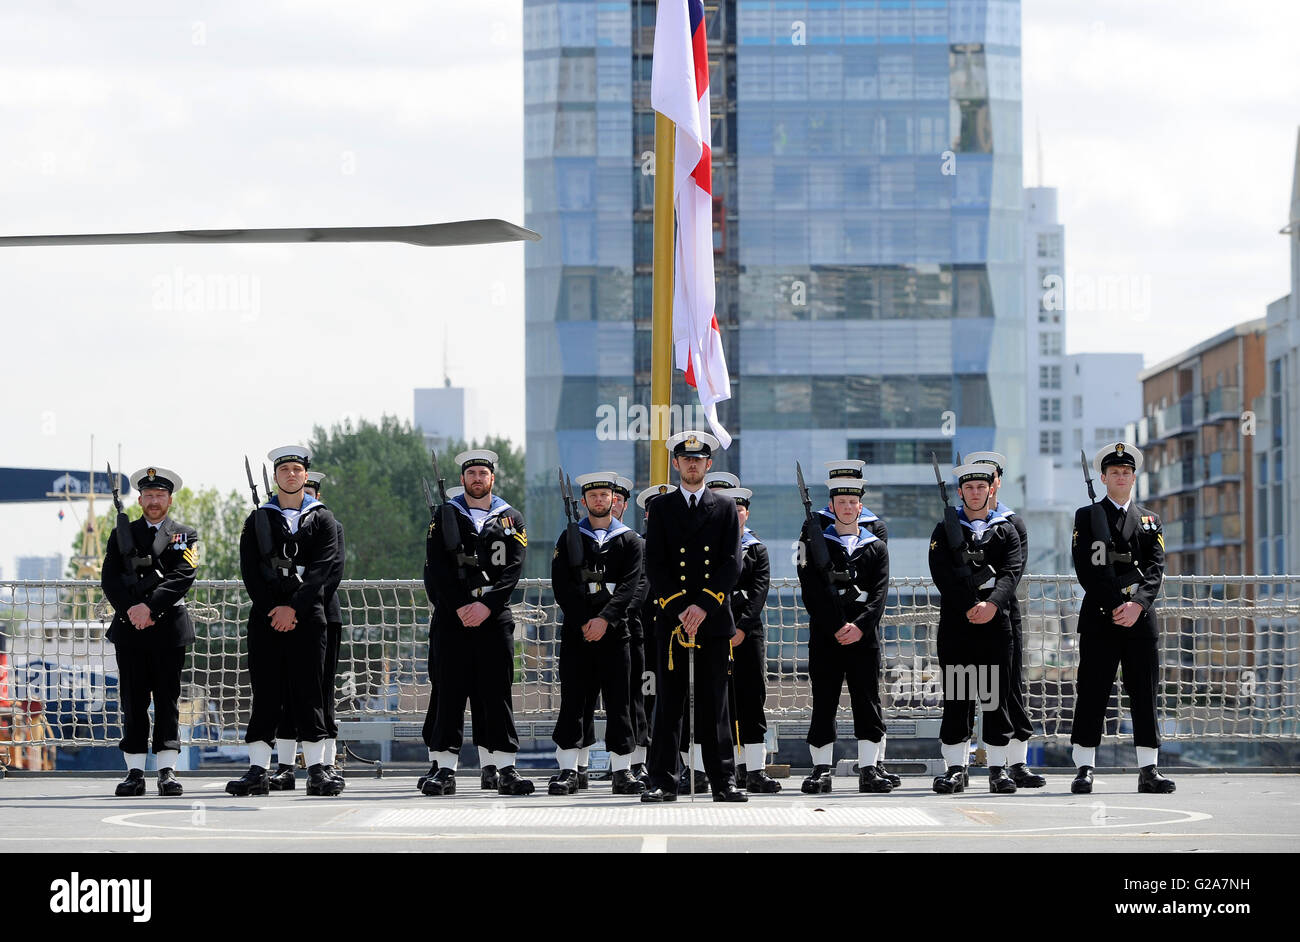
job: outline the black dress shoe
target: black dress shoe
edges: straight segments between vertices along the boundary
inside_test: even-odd
[[[481,768],[480,790],[498,790],[500,785],[500,776],[496,765],[486,765]]]
[[[343,783],[345,779],[342,770],[341,770],[332,765],[325,765],[324,768],[326,773],[329,777],[337,779]]]
[[[437,762],[433,761],[430,766],[429,770],[423,775],[418,778],[417,783],[417,789],[422,791],[426,782],[437,772],[439,767]]]
[[[500,770],[499,775],[498,794],[505,796],[523,796],[532,794],[535,790],[534,783],[520,775],[515,766],[511,765]]]
[[[940,794],[952,794],[959,793],[965,790],[968,780],[968,774],[963,766],[953,766],[947,768],[946,772],[942,775],[935,777],[932,784],[933,791]]]
[[[145,793],[145,782],[143,770],[131,769],[124,780],[115,787],[115,797],[142,797]]]
[[[715,802],[748,802],[748,797],[745,792],[740,790],[732,784],[728,784],[722,790],[714,790],[712,794],[712,800]]]
[[[1139,793],[1169,794],[1175,792],[1176,788],[1174,781],[1163,776],[1153,764],[1140,769],[1138,789]]]
[[[1009,767],[1007,771],[1011,778],[1018,788],[1040,788],[1045,786],[1046,780],[1042,775],[1035,773],[1024,763],[1017,763]]]
[[[276,772],[268,776],[268,783],[271,791],[296,790],[296,779],[293,765],[280,763]]]
[[[163,797],[181,797],[183,793],[183,787],[177,778],[173,769],[169,768],[159,769],[157,781],[157,793]]]
[[[660,788],[655,788],[641,794],[640,800],[644,803],[662,803],[675,802],[677,799],[677,794],[673,792],[667,792]]]
[[[781,784],[767,774],[765,769],[753,772],[748,772],[744,779],[744,787],[746,791],[751,793],[768,794],[779,793],[782,789]]]
[[[880,793],[884,794],[892,792],[894,786],[882,775],[876,766],[867,766],[859,771],[859,778],[858,789],[859,793]]]
[[[647,790],[649,789],[649,776],[648,769],[645,763],[636,763],[631,766],[631,771],[633,776],[643,783]]]
[[[619,769],[613,772],[612,779],[612,794],[627,795],[640,794],[646,790],[646,785],[642,780],[634,776],[631,771]]]
[[[587,790],[589,786],[588,766],[578,766],[577,771],[578,789],[583,790]]]
[[[828,765],[816,765],[809,776],[801,783],[801,791],[805,794],[813,794],[830,793],[832,789],[833,769]]]
[[[252,766],[238,779],[230,781],[225,785],[225,791],[229,794],[237,797],[267,795],[270,791],[268,774],[266,768],[259,766]]]
[[[305,792],[309,796],[318,796],[327,797],[336,796],[344,790],[344,783],[341,778],[332,777],[328,775],[323,764],[314,764],[308,769],[309,777]]]
[[[427,777],[421,789],[422,794],[429,796],[447,796],[454,795],[456,790],[456,779],[455,770],[448,768],[439,768]]]
[[[551,778],[548,785],[548,794],[554,796],[570,796],[576,794],[578,790],[578,774],[576,770],[564,769]]]
[[[1093,790],[1093,766],[1079,766],[1075,777],[1071,784],[1071,792],[1074,794],[1091,794]]]
[[[894,773],[888,771],[883,764],[878,762],[876,768],[881,777],[890,783],[893,788],[897,788],[901,786],[901,777]]]
[[[989,771],[989,789],[992,794],[1014,794],[1017,790],[1016,784],[1003,766],[990,766]]]
[[[696,771],[694,773],[695,793],[702,793],[710,790],[710,786],[706,772]],[[678,789],[678,794],[689,794],[691,790],[690,770],[683,770],[679,778]]]

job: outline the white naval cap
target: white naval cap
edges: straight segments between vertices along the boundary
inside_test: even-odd
[[[277,468],[282,464],[288,462],[296,462],[301,464],[305,467],[309,467],[312,454],[311,450],[308,446],[300,444],[277,447],[268,452],[267,456],[273,463],[273,467]]]
[[[619,475],[611,471],[600,471],[577,476],[575,480],[583,494],[592,489],[603,488],[614,490]]]
[[[840,495],[853,495],[861,497],[865,490],[865,482],[862,478],[852,477],[829,478],[826,483],[831,498]]]
[[[710,458],[715,450],[719,450],[721,446],[719,440],[709,433],[693,430],[687,430],[672,436],[665,443],[673,457],[689,456]]]
[[[666,485],[651,486],[640,491],[636,499],[636,503],[640,508],[645,509],[649,501],[661,495],[667,495],[679,489],[674,485],[668,484]]]
[[[826,461],[825,465],[829,478],[833,479],[842,478],[865,478],[864,473],[866,462],[861,460],[844,459],[835,461]]]
[[[180,489],[183,484],[181,477],[175,472],[168,469],[156,466],[152,466],[137,471],[130,475],[129,482],[135,490],[139,491],[143,488],[162,488],[172,492]]]
[[[978,451],[967,454],[964,464],[985,463],[995,465],[999,476],[1005,473],[1007,462],[1006,456],[996,452],[988,451]]]
[[[953,468],[952,472],[959,485],[971,480],[980,480],[992,483],[997,473],[996,469],[990,463],[978,462],[968,462]]]
[[[731,497],[739,504],[748,507],[752,497],[752,490],[744,487],[730,487],[726,488],[721,488],[716,491],[719,496]]]
[[[464,486],[457,486],[447,488],[446,493],[449,500],[461,495],[464,493]]]
[[[314,471],[307,474],[307,485],[312,486],[319,490],[322,482],[327,476],[324,472]]]
[[[718,489],[740,488],[740,481],[738,476],[729,472],[721,471],[707,473],[704,479],[704,483],[706,487]]]
[[[635,483],[629,478],[620,475],[616,477],[614,491],[622,496],[626,500],[631,498],[631,493]]]
[[[1099,475],[1103,474],[1106,468],[1114,465],[1129,466],[1134,469],[1135,475],[1143,467],[1143,457],[1139,449],[1128,443],[1120,441],[1109,444],[1098,451],[1094,456],[1093,463],[1095,469]]]
[[[484,466],[494,471],[499,459],[497,452],[486,449],[471,449],[456,455],[454,460],[462,472],[471,466]]]

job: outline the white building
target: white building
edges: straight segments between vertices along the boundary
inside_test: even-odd
[[[448,379],[446,386],[414,389],[414,425],[422,430],[427,448],[443,449],[449,442],[462,441],[467,442],[476,437],[484,437],[479,421],[476,396],[473,390],[451,386]]]
[[[63,558],[59,553],[48,556],[22,556],[16,557],[16,579],[21,580],[57,580],[64,577]]]
[[[1065,348],[1066,316],[1064,229],[1057,216],[1057,189],[1039,186],[1025,189],[1026,360],[1028,364],[1027,411],[1027,460],[1024,469],[1007,468],[1009,483],[1022,483],[1026,499],[1021,511],[1030,533],[1030,553],[1025,572],[1066,573],[1072,571],[1069,552],[1074,509],[1087,501],[1079,459],[1080,448],[1090,457],[1107,441],[1121,437],[1125,425],[1141,413],[1141,387],[1137,376],[1144,363],[1140,353],[1067,353]]]

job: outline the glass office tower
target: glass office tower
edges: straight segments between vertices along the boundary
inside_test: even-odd
[[[770,545],[774,576],[794,573],[789,545],[803,516],[793,484],[794,460],[802,461],[810,483],[823,480],[822,461],[850,455],[868,460],[868,505],[889,521],[894,574],[924,574],[926,541],[939,512],[928,454],[949,467],[956,452],[995,448],[1011,459],[1006,502],[1020,501],[1015,470],[1023,465],[1025,363],[1022,285],[1019,3],[994,0],[735,0],[705,4],[709,40],[719,318],[734,395],[720,415],[737,440],[716,467],[736,471],[755,493],[752,524]],[[606,463],[644,480],[649,453],[645,443],[596,440],[596,416],[600,405],[648,401],[652,176],[643,173],[654,136],[649,100],[654,2],[552,2],[525,5],[526,224],[543,232],[544,242],[527,246],[527,322],[529,517],[540,538],[559,533],[559,506],[546,489],[559,459],[581,471]],[[694,392],[675,382],[674,402],[694,404]]]

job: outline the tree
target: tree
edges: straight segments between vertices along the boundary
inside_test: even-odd
[[[193,527],[198,531],[202,552],[202,559],[197,578],[207,580],[240,579],[239,554],[239,538],[244,521],[251,509],[250,501],[235,491],[223,496],[214,488],[204,488],[197,491],[184,487],[173,495],[173,504],[167,514],[174,520]],[[116,522],[116,510],[110,507],[109,511],[97,519],[99,537],[106,542],[98,547],[86,547],[85,527],[73,540],[73,555],[86,554],[102,559],[106,549],[108,539],[112,539]],[[143,514],[138,503],[127,504],[124,500],[124,508],[130,520],[137,520]],[[69,575],[75,575],[75,568],[70,564]]]

